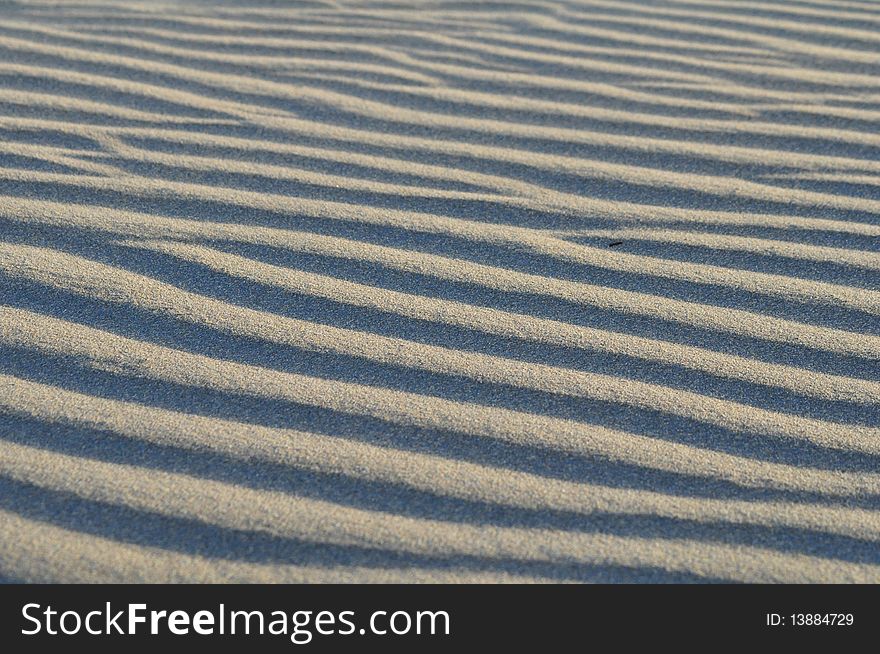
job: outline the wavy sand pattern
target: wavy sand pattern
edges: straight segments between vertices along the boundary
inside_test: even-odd
[[[0,581],[880,581],[880,4],[863,1],[604,0],[509,3],[267,2],[0,2]]]

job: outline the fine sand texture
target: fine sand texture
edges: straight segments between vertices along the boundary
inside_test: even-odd
[[[0,2],[0,581],[880,582],[880,3],[863,0],[625,0],[505,2]]]

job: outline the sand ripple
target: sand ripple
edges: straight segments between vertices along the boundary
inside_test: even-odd
[[[861,1],[772,2],[592,0],[588,2],[430,3],[417,10],[395,2],[203,3],[175,8],[147,2],[7,3],[0,6],[0,579],[38,581],[880,581],[880,7]]]

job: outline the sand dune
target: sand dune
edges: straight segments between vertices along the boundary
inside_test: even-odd
[[[269,2],[128,3],[128,1],[0,2],[0,579],[30,581],[619,581],[879,582],[880,578],[880,26],[880,5],[860,1],[600,0],[509,3]]]

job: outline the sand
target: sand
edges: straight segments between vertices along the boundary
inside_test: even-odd
[[[880,4],[865,1],[597,0],[586,2],[243,2],[82,2],[0,2],[0,580],[36,582],[381,582],[880,582]]]

